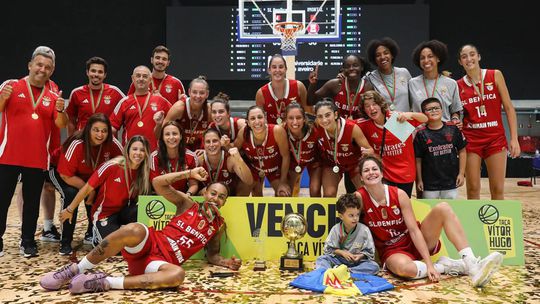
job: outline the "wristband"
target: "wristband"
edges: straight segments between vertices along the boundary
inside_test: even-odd
[[[189,191],[188,192],[187,190],[186,195],[191,196],[193,195],[193,193]]]

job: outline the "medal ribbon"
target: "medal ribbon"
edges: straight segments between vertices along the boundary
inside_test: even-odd
[[[264,150],[268,136],[268,126],[266,126],[266,131],[265,138],[261,146],[262,148],[262,155],[259,154],[259,150],[255,144],[254,138],[253,135],[253,130],[250,134],[250,138],[252,143],[253,148],[254,147],[258,157],[259,166],[259,170],[264,172],[264,163],[262,159],[264,156]]]
[[[383,84],[390,97],[392,105],[394,103],[396,88],[396,83],[395,78],[396,80],[395,71],[392,67],[393,83],[393,92],[391,93],[383,77],[381,72],[379,70],[379,74],[381,81]]]
[[[352,117],[352,110],[356,99],[359,93],[362,89],[364,87],[364,83],[363,79],[360,79],[360,81],[358,85],[355,93],[353,97],[351,98],[350,90],[349,87],[348,83],[348,79],[346,77],[345,82],[345,86],[347,97],[347,103],[349,110],[349,117]]]
[[[210,172],[210,175],[212,183],[214,183],[216,182],[223,165],[224,156],[224,152],[222,149],[220,158],[218,164],[218,165],[215,171],[215,174],[211,173],[215,170],[212,170],[212,167],[208,158],[206,151],[204,153],[204,158],[208,168]]]
[[[348,233],[345,232],[345,228],[342,220],[340,227],[340,249],[343,249],[345,244],[347,243],[350,238],[352,234],[356,229],[356,226]]]
[[[200,208],[199,209],[204,216],[206,217],[209,222],[212,222],[216,216],[217,215],[219,214],[219,210],[218,209],[215,205],[214,203],[210,203],[206,201],[198,206],[200,206]]]
[[[274,100],[273,99],[276,109],[277,113],[277,117],[279,118],[283,117],[281,116],[282,108],[283,108],[281,105],[285,106],[285,102],[280,102],[280,104],[278,107],[278,101],[282,100],[286,100],[288,96],[282,96],[284,97],[280,99],[276,96],[273,91],[271,82],[270,81],[269,85],[271,93],[272,96]],[[288,80],[285,81],[286,85],[285,92],[288,95],[288,88],[289,84]]]
[[[339,127],[339,123],[340,119],[339,118],[337,122],[336,120],[336,126],[334,134],[334,154],[333,156],[335,165],[338,165],[337,156],[338,138]],[[325,129],[325,131],[328,138],[329,138],[328,134]]]
[[[157,89],[157,92],[160,92],[162,85],[167,76],[167,74],[165,74],[165,75],[162,79]],[[152,93],[155,91],[156,91],[156,87],[154,81],[154,79],[156,78],[152,77],[152,83],[151,81],[152,89],[153,92]]]
[[[30,96],[34,113],[36,112],[36,110],[37,106],[41,103],[43,95],[44,95],[45,91],[45,87],[44,85],[39,96],[38,97],[37,101],[35,100],[32,89],[28,80],[29,79],[25,79],[26,85],[27,83],[27,88]]]
[[[97,105],[95,105],[95,103],[92,89],[88,85],[90,96],[92,109],[92,113],[95,113],[97,108],[99,107],[104,89],[104,85],[102,83],[101,88],[98,97],[97,101]]]
[[[169,173],[178,172],[178,167],[179,161],[177,160],[176,162],[174,171],[172,171],[172,164],[170,159],[169,158],[167,162],[168,170]]]
[[[201,111],[200,116],[196,121],[194,127],[193,124],[193,119],[191,115],[191,110],[189,100],[190,99],[186,100],[186,104],[188,111],[190,122],[190,133],[187,135],[190,137],[190,141],[191,139],[195,140],[195,136],[194,132],[198,125],[201,120],[202,120],[203,114]]]
[[[94,159],[91,155],[91,163],[92,167],[94,170],[95,171],[97,163],[98,163],[100,155],[101,155],[101,151],[102,151],[103,144],[101,144],[100,143],[99,148],[96,159],[94,161]]]
[[[428,93],[426,79],[427,78],[423,77],[423,83],[426,94],[426,98],[434,97],[434,95],[436,91],[438,81],[440,77],[440,75],[437,75],[437,78],[435,80],[434,86],[432,90],[431,97]]]
[[[302,140],[301,138],[298,142],[298,147],[297,151],[295,148],[295,144],[293,143],[293,139],[296,143],[292,134],[288,129],[287,131],[289,135],[289,141],[290,145],[293,150],[293,155],[298,165],[300,165],[301,159]]]
[[[152,94],[148,93],[143,107],[141,111],[141,108],[139,102],[136,95],[135,94],[133,95],[136,101],[137,107],[139,114],[140,119],[142,120],[142,117],[143,113],[147,107],[149,100]]]
[[[467,76],[472,84],[473,88],[476,93],[480,98],[481,107],[482,105],[483,107],[484,99],[484,79],[482,76],[482,70],[480,70],[480,88],[477,88],[477,86],[475,82],[473,81],[471,77]]]

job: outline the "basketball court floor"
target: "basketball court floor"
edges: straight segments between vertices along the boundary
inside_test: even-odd
[[[432,283],[426,280],[404,281],[384,272],[380,274],[395,285],[395,290],[364,296],[351,297],[333,296],[308,292],[287,286],[299,273],[281,272],[277,261],[269,261],[267,270],[263,272],[253,272],[253,261],[245,261],[238,274],[229,278],[210,278],[210,271],[218,268],[201,261],[188,261],[185,265],[187,275],[185,283],[178,290],[152,291],[113,291],[75,296],[70,295],[66,289],[54,292],[47,292],[40,287],[39,280],[43,274],[69,262],[80,260],[90,249],[87,245],[83,246],[76,244],[76,252],[70,257],[58,256],[58,244],[38,241],[40,257],[27,259],[21,257],[17,247],[20,230],[17,207],[14,200],[9,211],[8,227],[4,237],[5,256],[0,257],[0,303],[195,303],[540,303],[540,208],[538,200],[540,192],[540,184],[533,187],[520,187],[516,185],[517,179],[506,179],[506,199],[522,200],[523,208],[525,251],[525,266],[503,266],[490,283],[483,290],[471,287],[468,277],[458,277],[444,276],[440,282]],[[113,257],[98,266],[99,270],[118,275],[127,273],[127,264],[119,257]],[[482,198],[488,198],[487,179],[482,179]],[[77,227],[75,240],[81,240],[86,227]],[[272,190],[266,188],[265,193],[268,197],[273,195]],[[299,195],[306,195],[306,189],[302,189]],[[464,189],[461,189],[460,197],[464,197]],[[313,267],[313,263],[306,263],[308,268]],[[79,221],[84,221],[81,215]]]

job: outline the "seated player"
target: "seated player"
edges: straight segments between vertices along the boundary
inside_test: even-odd
[[[77,264],[66,265],[60,269],[46,274],[40,281],[40,285],[47,290],[57,290],[68,283],[71,294],[104,291],[115,289],[155,289],[176,287],[184,283],[185,271],[181,266],[186,260],[201,249],[206,248],[207,259],[210,263],[236,270],[241,267],[241,260],[233,258],[228,259],[219,255],[221,235],[226,224],[217,209],[224,205],[228,196],[228,188],[219,182],[209,185],[204,197],[205,201],[201,204],[196,203],[185,194],[172,188],[171,185],[178,180],[192,178],[202,181],[208,177],[208,173],[201,167],[190,170],[170,173],[156,177],[152,183],[158,194],[177,206],[176,214],[162,231],[157,231],[140,223],[131,223],[122,227],[108,236]],[[125,277],[113,277],[101,272],[85,273],[109,257],[116,255],[120,250],[128,263],[129,275]]]

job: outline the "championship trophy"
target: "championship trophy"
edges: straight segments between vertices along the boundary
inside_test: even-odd
[[[297,252],[296,248],[295,241],[303,237],[306,232],[306,228],[307,224],[305,218],[301,214],[297,213],[290,213],[285,216],[282,221],[281,226],[281,230],[284,236],[289,240],[289,244],[287,252],[281,257],[280,270],[289,270],[293,271],[298,270],[303,270],[303,256]]]
[[[261,229],[259,228],[253,232],[253,236],[255,239],[255,247],[257,252],[253,270],[256,271],[265,271],[266,269],[266,264],[264,258],[264,250],[263,235],[261,235]]]

